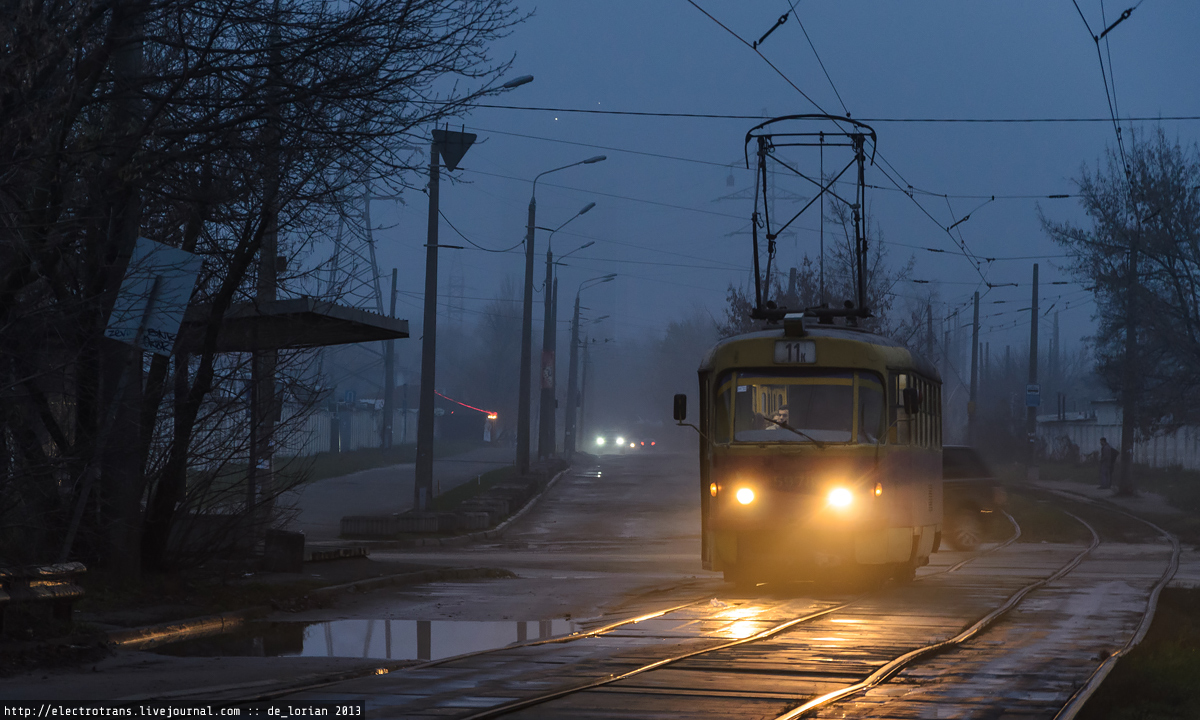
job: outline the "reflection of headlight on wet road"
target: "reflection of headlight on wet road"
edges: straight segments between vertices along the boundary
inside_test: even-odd
[[[828,503],[835,507],[843,508],[847,507],[851,504],[853,497],[850,491],[844,488],[835,488],[828,494]]]
[[[744,505],[747,505],[753,502],[755,498],[755,494],[753,490],[749,488],[744,487],[737,490],[735,496],[738,502]]]

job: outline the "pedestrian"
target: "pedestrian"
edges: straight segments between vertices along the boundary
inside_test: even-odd
[[[1118,454],[1117,450],[1107,443],[1106,438],[1102,437],[1100,441],[1099,461],[1100,465],[1100,489],[1107,489],[1111,488],[1112,482],[1112,474]]]

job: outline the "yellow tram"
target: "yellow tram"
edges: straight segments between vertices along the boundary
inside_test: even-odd
[[[725,339],[710,350],[699,369],[699,410],[703,567],[724,572],[727,580],[744,583],[777,578],[896,577],[909,580],[940,543],[942,517],[941,410],[940,378],[932,364],[889,340],[853,326],[814,323],[800,314],[787,315],[781,327]],[[686,417],[686,396],[676,396],[676,420]]]

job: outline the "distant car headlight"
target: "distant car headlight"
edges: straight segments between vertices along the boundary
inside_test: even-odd
[[[619,435],[616,439],[616,443],[619,445],[623,445],[625,442],[625,438],[620,436]]]
[[[735,494],[736,499],[740,504],[747,505],[751,503],[755,500],[755,493],[751,488],[743,487],[737,490]]]
[[[852,493],[847,489],[838,487],[831,490],[828,496],[828,503],[835,507],[843,508],[847,507],[852,503],[853,497]]]
[[[601,446],[605,445],[606,441],[604,437],[597,437],[595,443],[596,441],[596,445]]]

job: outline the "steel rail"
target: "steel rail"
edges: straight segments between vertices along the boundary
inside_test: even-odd
[[[766,639],[785,631],[796,625],[819,618],[845,608],[859,601],[862,597],[790,620],[752,636],[662,659],[627,672],[592,681],[533,697],[514,701],[467,716],[460,720],[486,720],[583,691],[600,687],[633,677],[693,657]]]
[[[1026,585],[1012,595],[1001,605],[952,638],[915,649],[897,657],[882,666],[862,681],[815,698],[775,718],[775,720],[793,720],[804,716],[814,710],[829,706],[885,682],[900,671],[919,660],[965,642],[989,627],[1013,609],[1031,592],[1064,576],[1076,568],[1100,543],[1100,539],[1094,528],[1080,517],[1063,510],[1085,526],[1092,534],[1092,543],[1050,576]]]
[[[385,675],[393,672],[423,669],[478,656],[527,647],[569,642],[599,636],[623,626],[654,618],[698,604],[708,598],[707,593],[703,598],[605,625],[591,631],[573,633],[562,636],[512,644],[501,647],[474,651],[418,664],[400,663],[359,671],[343,672],[312,679],[296,686],[280,687],[227,701],[223,705],[243,704],[263,701],[376,675]],[[197,689],[196,694],[202,694],[212,689]]]
[[[1080,688],[1076,690],[1054,717],[1054,720],[1073,720],[1112,670],[1119,659],[1125,655],[1144,638],[1152,622],[1160,592],[1171,580],[1178,568],[1181,551],[1180,544],[1176,536],[1150,521],[1104,502],[1097,502],[1093,499],[1067,492],[1055,491],[1099,506],[1110,511],[1121,514],[1146,524],[1164,536],[1172,546],[1172,554],[1167,567],[1155,585],[1147,599],[1146,608],[1141,621],[1133,634],[1122,648],[1105,659],[1093,672]]]
[[[755,635],[715,646],[697,650],[659,660],[618,675],[614,675],[532,697],[513,701],[465,717],[460,720],[487,720],[573,694],[607,685],[694,657],[769,638],[802,623],[811,621],[858,603],[876,593],[865,593],[844,603],[790,620]],[[949,569],[928,574],[914,580],[956,570],[966,564],[1015,542],[1021,535],[1020,525],[1009,514],[1005,513],[1014,528],[1014,534],[1006,541],[989,550],[964,560]]]
[[[340,673],[324,681],[310,681],[298,686],[279,688],[230,701],[225,704],[239,704],[264,701],[374,675],[382,675],[397,671],[409,671],[428,668],[483,655],[528,647],[569,642],[600,636],[620,627],[665,615],[704,602],[703,598],[606,625],[590,631],[476,651],[419,664],[400,664],[358,672],[348,678],[345,673]],[[807,622],[857,603],[875,593],[866,593],[841,604],[794,619],[751,637],[657,661],[620,675],[603,678],[573,687],[491,708],[463,719],[472,720],[495,717],[571,694],[608,684],[699,655],[767,638],[803,622]],[[983,552],[968,558],[945,570],[941,570],[916,578],[914,582],[936,575],[954,571],[971,562],[1010,545],[1021,536],[1020,526],[1012,516],[1004,512],[1014,528],[1014,534],[1004,542]]]
[[[1014,534],[1007,540],[974,556],[967,558],[952,566],[946,569],[940,570],[927,574],[921,577],[928,577],[945,573],[951,573],[956,571],[967,564],[984,556],[988,555],[1006,547],[1016,542],[1021,537],[1021,528],[1015,519],[1006,511],[1001,511],[1013,526],[1014,530]]]

